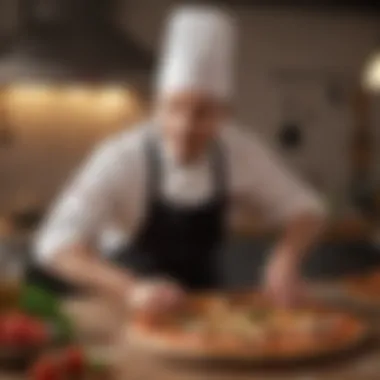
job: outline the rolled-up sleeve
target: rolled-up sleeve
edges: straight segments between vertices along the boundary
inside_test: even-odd
[[[290,172],[276,153],[257,138],[253,137],[244,141],[244,146],[241,152],[244,163],[246,177],[249,196],[252,202],[257,205],[262,212],[265,221],[270,224],[283,224],[302,214],[312,214],[323,218],[327,215],[327,210],[324,203],[319,195],[313,189]]]
[[[52,258],[56,253],[76,244],[92,244],[104,220],[108,218],[113,208],[114,187],[116,183],[115,169],[115,151],[111,143],[107,142],[98,147],[61,195],[49,214],[45,222],[36,237],[34,250],[37,262],[44,263]]]

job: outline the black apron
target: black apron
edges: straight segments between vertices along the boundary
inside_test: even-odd
[[[175,280],[187,290],[202,290],[220,288],[220,248],[224,238],[226,199],[226,181],[225,166],[222,152],[218,144],[213,145],[210,156],[214,189],[211,199],[197,206],[182,206],[168,202],[161,194],[162,170],[161,159],[156,140],[150,135],[145,144],[148,180],[146,216],[134,240],[126,247],[119,249],[112,257],[119,266],[130,270],[137,275],[144,277],[152,277],[161,276]],[[72,292],[73,288],[68,285],[36,268],[30,268],[28,275],[28,281],[60,293]]]

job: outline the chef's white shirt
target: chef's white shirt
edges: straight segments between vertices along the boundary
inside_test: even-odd
[[[118,134],[101,143],[80,170],[58,200],[38,234],[35,249],[38,260],[44,262],[57,253],[74,244],[82,243],[90,245],[109,245],[128,244],[139,230],[147,211],[147,160],[145,146],[147,134],[152,132],[152,127],[148,123]],[[293,176],[283,165],[280,159],[254,135],[233,125],[222,127],[218,137],[225,159],[229,204],[229,215],[233,215],[239,204],[246,202],[260,211],[260,215],[269,223],[285,223],[300,213],[309,212],[323,215],[325,211],[322,202],[312,190]],[[169,154],[162,154],[162,167],[161,192],[163,197],[175,203],[198,205],[213,195],[215,185],[210,160],[206,156],[192,165],[185,167],[176,164]],[[161,152],[165,151],[160,144]]]

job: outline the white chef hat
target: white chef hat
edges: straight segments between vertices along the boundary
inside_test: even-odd
[[[231,95],[233,87],[233,72],[235,36],[234,23],[230,17],[217,8],[200,6],[182,7],[174,12],[169,19],[158,74],[157,90],[159,95],[185,90],[200,92],[217,98],[228,99]]]

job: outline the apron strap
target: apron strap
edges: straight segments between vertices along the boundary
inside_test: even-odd
[[[213,143],[212,150],[212,157],[211,155],[212,163],[212,167],[214,182],[214,193],[216,198],[224,202],[227,198],[228,190],[228,177],[227,168],[223,146],[222,142],[218,140]]]
[[[147,191],[146,191],[148,199],[148,205],[152,203],[153,200],[157,198],[160,193],[161,175],[160,153],[158,150],[157,137],[153,133],[149,133],[146,139],[145,146],[145,153],[147,169],[146,171],[147,179],[146,183],[147,185]]]

